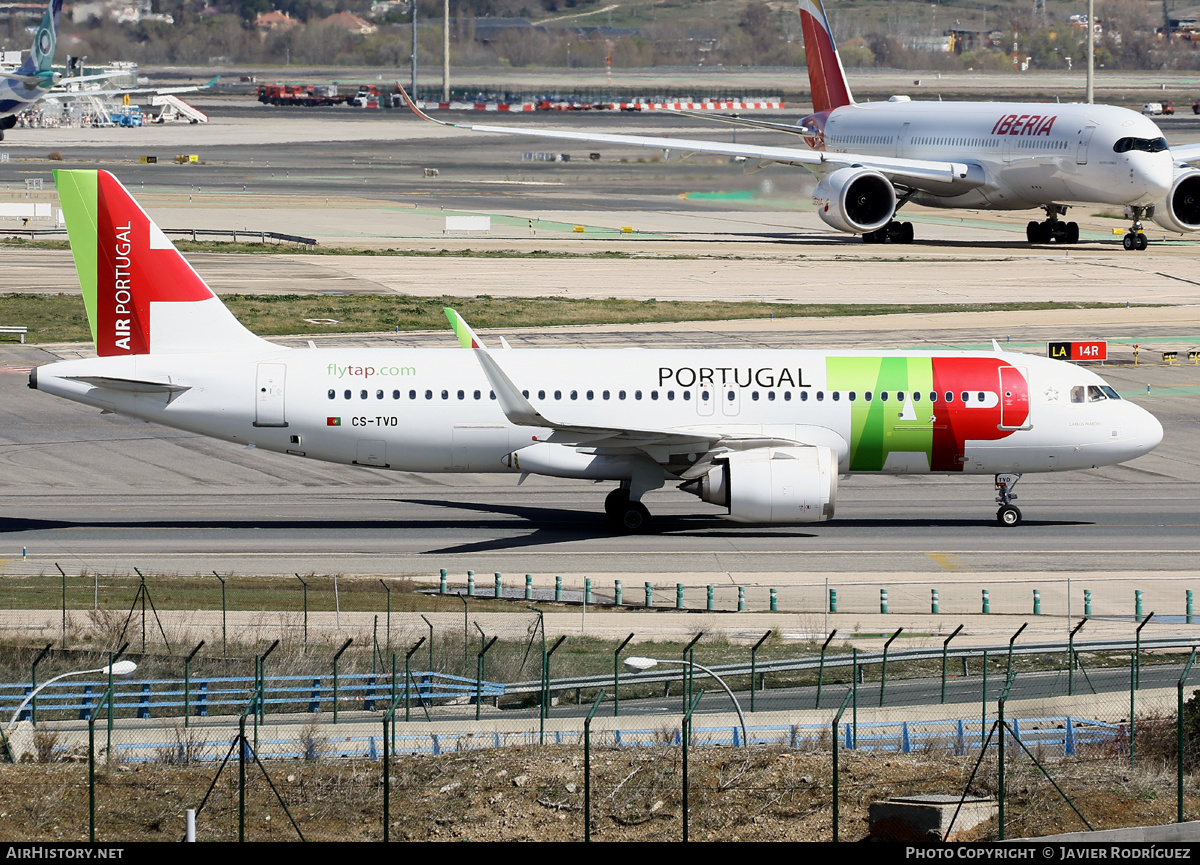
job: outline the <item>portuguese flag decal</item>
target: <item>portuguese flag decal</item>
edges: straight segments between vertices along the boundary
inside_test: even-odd
[[[327,426],[341,426],[341,417],[327,417]]]

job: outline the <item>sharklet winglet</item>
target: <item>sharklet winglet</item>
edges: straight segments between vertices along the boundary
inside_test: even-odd
[[[454,309],[449,307],[444,307],[443,311],[463,348],[471,348],[486,349],[486,346],[474,331]]]

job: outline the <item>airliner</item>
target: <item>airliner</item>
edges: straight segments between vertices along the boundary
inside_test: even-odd
[[[718,153],[747,159],[755,169],[774,163],[806,167],[818,180],[811,200],[820,219],[834,229],[860,236],[868,243],[911,243],[914,237],[913,223],[897,220],[898,211],[910,201],[928,207],[979,210],[1043,210],[1046,219],[1029,221],[1025,233],[1030,244],[1073,244],[1079,241],[1078,223],[1059,219],[1074,205],[1121,207],[1132,223],[1122,239],[1125,250],[1145,250],[1144,218],[1173,233],[1200,231],[1200,171],[1187,163],[1200,160],[1200,144],[1171,148],[1152,119],[1122,107],[1087,104],[963,102],[920,102],[898,95],[883,103],[854,102],[821,0],[798,0],[814,111],[796,125],[688,112],[679,113],[801,136],[807,148],[756,146],[687,139],[530,129],[434,120],[408,99],[409,108],[424,120],[476,131],[588,142],[632,145],[691,153]]]
[[[54,176],[98,357],[50,363],[30,372],[29,387],[96,408],[212,437],[303,458],[391,471],[508,473],[615,482],[604,509],[620,531],[645,531],[652,521],[642,497],[671,484],[723,509],[723,516],[742,523],[803,524],[832,519],[841,475],[993,475],[1000,525],[1021,523],[1013,489],[1023,473],[1095,468],[1134,459],[1158,446],[1164,431],[1157,420],[1089,370],[1062,361],[1002,351],[994,342],[992,351],[640,350],[521,349],[489,346],[450,308],[446,311],[461,348],[286,348],[261,339],[240,324],[113,175],[101,170],[56,170]]]
[[[63,0],[51,0],[34,37],[33,45],[20,66],[14,72],[0,72],[0,140],[3,140],[5,131],[16,125],[19,114],[38,102],[52,96],[59,98],[77,98],[83,96],[109,96],[139,93],[171,94],[195,91],[212,86],[219,79],[215,78],[203,85],[164,88],[108,89],[87,91],[62,89],[85,82],[104,80],[123,73],[104,73],[93,75],[64,77],[52,67]]]

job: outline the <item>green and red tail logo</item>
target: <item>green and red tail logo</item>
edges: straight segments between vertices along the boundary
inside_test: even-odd
[[[55,178],[96,349],[100,356],[147,354],[151,349],[153,305],[164,303],[190,303],[215,297],[212,292],[114,176],[102,170],[55,170]]]

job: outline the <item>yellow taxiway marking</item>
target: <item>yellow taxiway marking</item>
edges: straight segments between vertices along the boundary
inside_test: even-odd
[[[949,571],[972,570],[972,568],[963,561],[956,555],[951,553],[940,553],[927,552],[926,555],[935,563],[944,570]]]

